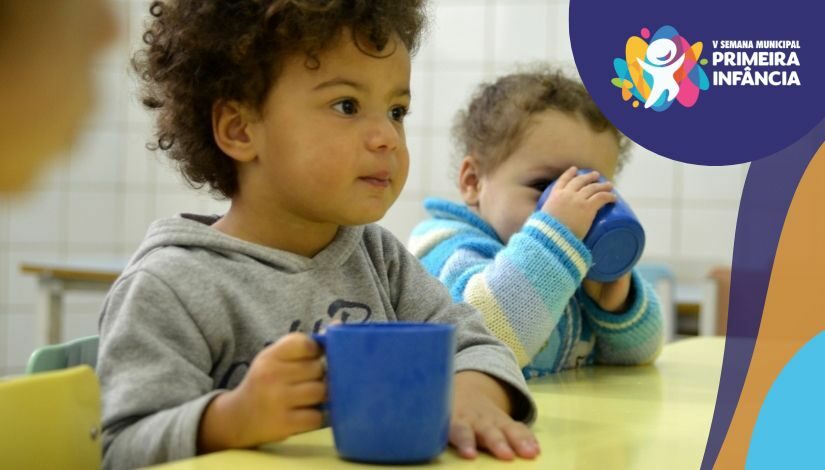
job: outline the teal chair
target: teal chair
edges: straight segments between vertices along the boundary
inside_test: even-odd
[[[26,373],[31,374],[68,368],[80,365],[89,365],[93,370],[96,366],[97,355],[99,340],[99,336],[90,336],[59,344],[46,346],[38,349],[31,355],[27,366]]]

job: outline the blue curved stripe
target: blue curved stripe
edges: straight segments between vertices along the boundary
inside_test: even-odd
[[[751,470],[766,470],[782,468],[825,468],[825,458],[821,450],[822,436],[821,427],[825,417],[825,409],[822,405],[822,392],[825,387],[825,377],[822,373],[822,365],[825,360],[825,332],[821,332],[800,349],[783,368],[766,395],[755,424],[746,459],[746,469]]]

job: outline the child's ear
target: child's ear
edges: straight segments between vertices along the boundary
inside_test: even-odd
[[[469,206],[477,206],[478,204],[481,180],[481,176],[479,166],[475,157],[471,155],[467,155],[462,160],[459,167],[459,190],[463,200]]]
[[[257,155],[253,142],[251,125],[255,116],[246,106],[236,101],[219,101],[214,104],[212,111],[212,121],[213,135],[217,145],[224,153],[239,162],[247,162],[253,160]]]

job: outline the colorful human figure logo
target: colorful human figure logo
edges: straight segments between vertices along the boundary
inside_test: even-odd
[[[644,102],[644,108],[662,112],[669,108],[675,100],[688,109],[696,104],[700,92],[708,89],[710,84],[709,80],[701,65],[707,64],[707,59],[699,59],[704,45],[698,41],[692,45],[671,26],[662,26],[651,38],[650,31],[646,28],[641,29],[641,36],[632,36],[628,39],[625,52],[626,58],[614,58],[614,66],[617,76],[610,81],[621,90],[623,100],[629,101],[633,98],[632,104],[634,108]]]

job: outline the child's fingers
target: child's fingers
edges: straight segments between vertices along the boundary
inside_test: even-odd
[[[510,445],[515,451],[517,455],[523,458],[534,458],[541,452],[537,441],[530,430],[522,423],[514,422],[504,428],[504,432]]]
[[[613,187],[613,183],[609,182],[602,183],[594,183],[584,186],[579,193],[587,199],[596,194],[600,192],[608,192],[612,191]]]
[[[449,441],[457,450],[460,456],[467,459],[474,459],[477,455],[477,451],[474,431],[469,424],[462,422],[455,422],[451,424],[450,430]]]
[[[569,168],[556,180],[555,184],[555,188],[564,189],[570,181],[575,178],[578,170],[575,166]]]
[[[294,407],[305,407],[314,406],[324,402],[326,398],[327,388],[325,383],[321,381],[312,381],[293,385],[290,389],[288,394],[285,400],[287,405]]]
[[[323,413],[316,408],[297,408],[289,411],[287,417],[291,434],[306,432],[320,428],[323,423]]]
[[[567,186],[567,189],[578,192],[584,187],[593,183],[599,179],[599,173],[596,171],[592,171],[585,174],[579,175],[574,177]]]
[[[614,193],[610,192],[599,192],[588,198],[588,201],[593,203],[599,208],[600,208],[609,203],[614,203],[617,201],[617,197]]]
[[[278,375],[280,379],[287,383],[293,384],[310,381],[316,381],[322,379],[325,375],[324,365],[320,359],[313,359],[311,360],[287,361],[279,361],[277,369],[272,372]]]
[[[283,361],[291,361],[313,359],[319,358],[322,353],[320,346],[306,334],[300,333],[291,333],[279,339],[271,348],[274,357]]]
[[[509,444],[502,430],[491,423],[488,425],[481,426],[477,431],[479,446],[485,448],[497,458],[501,460],[511,460],[515,457],[515,453]]]

